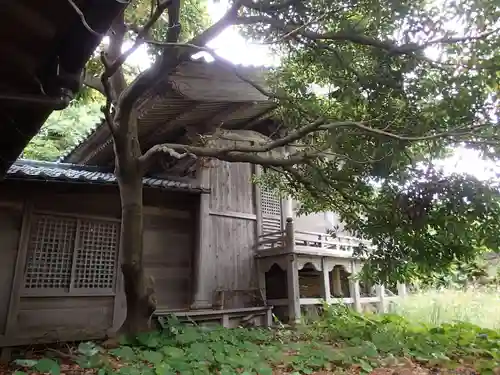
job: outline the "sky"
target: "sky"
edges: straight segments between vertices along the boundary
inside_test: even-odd
[[[248,42],[239,34],[235,27],[229,27],[207,45],[217,53],[217,54],[234,63],[249,66],[270,66],[274,65],[278,62],[264,45],[253,44]],[[483,180],[490,179],[496,179],[500,177],[500,164],[495,164],[490,161],[482,160],[476,151],[464,149],[459,149],[453,156],[448,159],[439,162],[438,164],[448,173],[455,172],[471,174]],[[228,5],[227,0],[219,0],[214,2],[209,0],[208,10],[213,22],[221,18],[226,12]],[[146,69],[151,64],[145,48],[141,47],[133,54],[129,58],[128,63],[141,67],[139,69]],[[201,52],[196,55],[205,57],[209,61],[213,60],[208,54]],[[437,51],[428,50],[429,54],[437,53]]]

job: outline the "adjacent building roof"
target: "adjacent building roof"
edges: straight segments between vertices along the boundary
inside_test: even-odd
[[[265,87],[265,68],[240,66],[226,67],[200,60],[192,60],[181,63],[173,73],[160,79],[144,96],[137,105],[140,143],[145,150],[158,143],[175,141],[184,135],[187,127],[191,127],[196,133],[203,133],[211,127],[221,126],[228,129],[256,129],[275,107],[275,103],[266,96],[258,89],[241,78],[251,80],[261,87]],[[113,148],[109,130],[105,123],[101,123],[85,140],[60,159],[60,161],[78,164],[109,166],[114,162]]]
[[[51,1],[29,0],[1,1],[0,24],[0,43],[2,50],[0,57],[0,151],[0,179],[18,157],[32,137],[36,134],[51,112],[65,107],[68,102],[65,98],[67,93],[79,91],[81,71],[115,18],[127,5],[127,0],[57,0]]]
[[[102,168],[53,162],[46,162],[20,159],[13,164],[7,172],[6,179],[18,179],[40,181],[55,181],[72,183],[76,182],[94,184],[116,184],[117,180],[113,172]],[[183,181],[179,181],[162,178],[147,177],[142,180],[145,186],[172,191],[186,191],[196,193],[208,192],[208,190],[194,184]]]

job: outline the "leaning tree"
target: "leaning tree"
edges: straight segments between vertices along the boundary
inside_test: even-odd
[[[92,84],[106,95],[106,104],[103,109],[114,143],[115,167],[122,203],[121,249],[123,256],[122,264],[127,300],[127,317],[123,329],[135,333],[144,327],[150,314],[149,300],[142,262],[143,247],[142,178],[154,160],[165,156],[181,158],[185,156],[261,164],[270,170],[266,182],[301,200],[303,211],[336,210],[355,234],[366,236],[382,249],[370,252],[368,262],[377,277],[395,274],[401,277],[433,266],[442,268],[455,258],[468,259],[479,245],[495,246],[498,211],[496,189],[467,176],[444,175],[431,164],[435,158],[445,156],[456,146],[476,148],[488,156],[497,156],[500,133],[497,126],[500,53],[499,6],[494,0],[445,0],[434,4],[421,0],[394,2],[390,1],[266,0],[233,0],[223,17],[209,27],[184,33],[180,23],[184,15],[194,11],[178,0],[155,0],[139,22],[126,22],[126,16],[117,17],[109,33],[109,43],[101,55],[103,66],[99,81]],[[274,115],[280,125],[279,136],[246,142],[232,141],[222,146],[206,141],[208,135],[200,135],[196,144],[159,144],[142,153],[138,138],[138,122],[135,104],[157,79],[174,71],[178,65],[200,50],[209,53],[222,65],[277,103]],[[281,58],[279,67],[269,70],[266,88],[254,83],[205,45],[228,26],[235,26],[256,43],[263,43]],[[152,66],[127,83],[122,64],[141,44],[149,46],[153,59]],[[125,37],[132,41],[133,47],[122,53],[122,46]],[[272,152],[287,148],[287,153]],[[222,133],[219,129],[212,138]]]

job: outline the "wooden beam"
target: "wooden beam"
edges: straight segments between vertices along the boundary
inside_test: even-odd
[[[232,218],[248,220],[252,220],[255,221],[256,219],[256,215],[254,214],[237,212],[229,211],[220,212],[214,211],[209,211],[209,214],[215,216],[227,217]]]
[[[17,325],[17,315],[24,278],[24,272],[30,236],[30,231],[33,208],[31,202],[25,202],[24,206],[21,230],[19,243],[13,280],[11,289],[5,329],[5,336],[14,336]]]

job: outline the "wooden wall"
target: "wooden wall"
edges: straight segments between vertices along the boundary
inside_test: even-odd
[[[10,295],[14,273],[19,239],[21,230],[22,216],[22,211],[20,206],[8,206],[3,202],[0,201],[0,260],[0,301],[3,301],[0,304],[0,335],[4,335],[6,330],[6,325]]]
[[[35,214],[59,215],[76,220],[94,220],[119,224],[121,213],[119,195],[116,187],[97,185],[46,183],[7,180],[0,184],[0,300],[5,302],[0,305],[0,346],[56,340],[71,340],[103,337],[106,333],[119,328],[125,318],[126,305],[118,259],[115,273],[117,280],[111,290],[94,290],[38,289],[26,289],[25,273],[29,250],[29,236]],[[200,196],[183,193],[172,193],[154,189],[145,189],[144,199],[145,209],[145,254],[146,272],[154,277],[160,304],[173,308],[186,308],[191,301],[192,259],[195,241],[195,220]]]
[[[201,171],[201,178],[204,185],[210,187],[212,193],[201,198],[199,251],[197,261],[197,280],[194,307],[208,307],[212,305],[214,293],[217,289],[230,290],[248,290],[256,287],[256,280],[253,248],[256,240],[257,228],[256,202],[255,198],[256,190],[251,180],[255,167],[249,164],[237,163],[231,163],[216,161],[213,166]],[[250,302],[242,293],[235,295],[228,307],[243,307]]]

